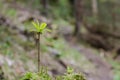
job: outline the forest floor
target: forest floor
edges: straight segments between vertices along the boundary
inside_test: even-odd
[[[33,34],[29,33],[30,29],[32,29],[31,19],[37,19],[41,21],[41,22],[45,22],[49,24],[47,25],[52,29],[52,33],[46,33],[41,36],[41,53],[42,51],[41,58],[41,65],[44,66],[48,67],[49,73],[50,74],[54,76],[63,74],[66,70],[66,67],[69,66],[73,67],[76,72],[81,72],[86,76],[87,80],[114,80],[119,80],[119,76],[120,72],[119,63],[118,63],[114,61],[109,57],[109,58],[104,57],[104,54],[110,54],[107,52],[102,51],[104,50],[98,50],[85,45],[74,41],[71,36],[66,39],[66,34],[72,33],[72,29],[71,25],[63,21],[59,22],[60,23],[56,22],[47,19],[39,14],[38,11],[34,11],[29,9],[30,8],[23,7],[18,4],[14,5],[11,3],[12,4],[5,3],[1,0],[0,3],[0,38],[0,67],[2,67],[2,71],[4,72],[4,76],[9,80],[18,80],[25,72],[30,71],[37,71],[37,54],[35,45],[35,41],[33,38]],[[62,27],[60,28],[56,28],[60,26]]]

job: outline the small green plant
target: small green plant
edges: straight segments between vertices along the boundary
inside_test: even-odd
[[[41,34],[42,34],[45,29],[47,25],[46,23],[42,23],[40,24],[37,20],[36,22],[32,22],[32,23],[34,26],[36,30],[34,31]]]
[[[37,44],[38,56],[38,71],[39,73],[40,65],[40,35],[46,30],[50,31],[48,30],[50,29],[46,29],[47,24],[46,23],[42,23],[40,24],[37,20],[36,22],[32,22],[32,23],[35,28],[34,32],[36,33],[37,37]]]
[[[54,79],[52,79],[52,77],[47,73],[47,69],[42,68],[41,70],[40,68],[40,72],[36,73],[29,72],[24,75],[26,76],[24,76],[19,80],[86,80],[82,74],[78,73],[74,73],[73,69],[68,67],[67,69],[67,73],[64,73],[66,74],[62,76],[58,76]]]
[[[47,25],[46,23],[41,23],[41,25],[38,21],[36,22],[32,22],[32,23],[34,26],[36,30],[34,31],[37,35],[38,36],[37,41],[38,46],[37,44],[38,52],[38,72],[36,73],[31,72],[27,72],[20,80],[86,80],[83,75],[78,73],[74,73],[74,70],[72,68],[68,67],[67,69],[67,73],[66,73],[62,76],[58,76],[54,79],[47,73],[47,69],[46,69],[43,67],[42,66],[40,70],[40,36],[43,32],[45,29]]]
[[[86,80],[84,76],[80,73],[74,73],[74,70],[72,68],[68,67],[67,69],[67,73],[64,74],[66,75],[61,76],[59,76],[55,79],[58,80]]]

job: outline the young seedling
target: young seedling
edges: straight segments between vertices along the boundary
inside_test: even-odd
[[[38,73],[40,70],[40,38],[41,34],[45,31],[47,24],[43,22],[43,23],[40,24],[38,21],[34,22],[36,21],[32,22],[33,26],[35,27],[35,31],[34,32],[36,33],[37,37],[37,44],[38,56]],[[47,30],[49,30],[48,28]]]
[[[42,23],[40,24],[37,20],[36,22],[32,22],[33,26],[34,24],[35,30],[34,31],[37,35],[38,36],[37,41],[38,55],[38,73],[34,73],[30,72],[26,73],[25,76],[24,76],[19,80],[52,80],[52,77],[47,73],[46,69],[42,68],[40,70],[40,36],[43,32],[44,30],[45,32],[47,24],[46,23]],[[86,80],[84,76],[83,75],[79,73],[75,73],[73,72],[74,70],[72,68],[68,67],[67,69],[67,73],[64,74],[66,75],[56,77],[54,80]],[[46,30],[51,31],[49,29]]]

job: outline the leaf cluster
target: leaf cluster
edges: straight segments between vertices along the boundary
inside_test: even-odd
[[[49,29],[46,29],[47,24],[44,22],[40,24],[38,20],[36,22],[32,22],[32,23],[35,28],[35,30],[33,30],[34,32],[41,33],[42,34],[45,30],[50,31]]]

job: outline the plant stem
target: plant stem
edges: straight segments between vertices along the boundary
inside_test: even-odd
[[[38,33],[38,45],[37,43],[38,47],[37,45],[38,49],[38,73],[40,70],[40,33]]]

